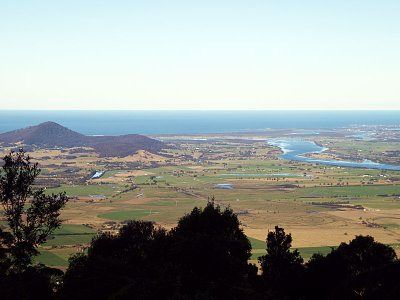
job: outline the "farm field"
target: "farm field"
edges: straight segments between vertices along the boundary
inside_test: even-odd
[[[69,255],[83,250],[98,232],[116,232],[124,221],[132,219],[149,220],[167,228],[174,227],[178,219],[196,206],[203,207],[211,197],[222,207],[231,207],[238,215],[244,231],[250,238],[253,245],[252,261],[256,261],[257,257],[265,253],[265,237],[277,224],[293,236],[293,247],[298,249],[306,260],[315,252],[326,254],[332,247],[348,241],[358,235],[371,235],[380,242],[397,246],[400,242],[400,171],[338,167],[321,164],[280,159],[281,149],[268,143],[268,136],[263,140],[253,136],[218,136],[212,135],[201,140],[188,136],[177,136],[157,137],[172,146],[157,155],[139,153],[135,165],[135,157],[115,158],[101,158],[90,152],[74,152],[74,159],[70,159],[69,150],[39,150],[31,153],[43,170],[37,186],[47,186],[46,193],[58,193],[64,191],[71,199],[61,214],[65,224],[42,246],[41,253],[37,260],[44,263],[65,268]],[[358,155],[362,155],[369,147],[373,150],[374,142],[340,137],[335,147],[347,156],[359,146]],[[397,144],[379,142],[379,151],[393,151]],[[304,138],[323,144],[333,140],[320,136]],[[101,177],[91,178],[97,172],[103,172]],[[329,151],[333,153],[337,149],[332,146]]]

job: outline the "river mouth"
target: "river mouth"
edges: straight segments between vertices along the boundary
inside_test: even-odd
[[[386,164],[379,163],[368,160],[360,161],[352,161],[323,159],[313,158],[304,155],[315,153],[321,153],[329,149],[319,146],[315,142],[306,140],[290,139],[275,139],[268,142],[271,145],[279,147],[283,152],[279,157],[288,160],[322,164],[341,167],[362,168],[369,169],[392,170],[396,171],[400,171],[400,165],[396,165]]]

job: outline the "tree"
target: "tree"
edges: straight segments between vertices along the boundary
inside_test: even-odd
[[[172,299],[175,291],[175,284],[174,267],[168,258],[170,246],[170,240],[165,229],[155,226],[153,222],[145,221],[130,221],[122,227],[117,235],[106,233],[100,235],[93,239],[89,248],[87,254],[78,254],[72,257],[64,279],[64,284],[60,295],[60,299]]]
[[[33,185],[36,178],[40,173],[37,163],[32,163],[30,158],[22,149],[17,152],[12,151],[3,158],[4,162],[0,176],[0,202],[3,206],[5,218],[8,224],[8,228],[4,231],[0,229],[0,259],[2,259],[2,269],[9,271],[22,272],[31,264],[34,256],[38,254],[37,246],[45,242],[47,237],[57,228],[61,225],[60,217],[60,209],[64,207],[67,201],[67,197],[65,193],[46,195],[42,188],[33,189]]]
[[[177,227],[168,232],[164,228],[156,227],[153,222],[141,221],[131,221],[120,229],[118,235],[103,234],[95,238],[88,249],[87,254],[78,254],[72,258],[64,280],[64,286],[61,292],[61,299],[197,299],[249,299],[245,284],[249,270],[256,271],[248,265],[251,247],[247,238],[240,227],[237,217],[230,208],[222,209],[211,201],[204,209],[194,208],[190,214],[186,215],[179,220]]]
[[[303,263],[303,259],[302,259],[298,250],[291,251],[291,247],[292,239],[291,234],[285,234],[284,229],[277,226],[275,226],[275,230],[268,233],[266,241],[267,242],[266,255],[259,257],[259,262],[260,262],[263,273],[265,276],[279,280],[285,272],[289,271],[292,267],[300,265]]]
[[[262,275],[266,284],[268,289],[273,289],[279,294],[284,294],[288,297],[295,295],[299,296],[299,289],[301,288],[300,279],[304,269],[302,264],[303,260],[297,249],[292,252],[291,247],[292,239],[291,234],[286,234],[283,228],[275,226],[275,230],[268,233],[266,241],[267,242],[266,255],[259,257],[259,261],[261,265]]]
[[[188,299],[241,299],[249,297],[242,295],[247,292],[246,280],[252,272],[256,273],[256,269],[249,265],[248,261],[251,255],[251,245],[241,227],[237,216],[230,207],[223,209],[215,203],[213,198],[204,209],[195,207],[191,212],[180,219],[177,225],[171,232],[173,239],[174,246],[172,250],[173,254],[173,260],[178,268],[179,288],[179,294]]]
[[[364,296],[371,292],[379,289],[378,287],[385,285],[383,281],[384,275],[375,276],[374,274],[383,273],[382,270],[391,270],[391,265],[395,266],[396,258],[396,253],[391,247],[375,241],[372,236],[357,236],[348,243],[341,243],[336,249],[332,249],[330,253],[325,256],[315,253],[307,264],[307,279],[305,282],[312,283],[312,287],[308,288],[309,292],[313,294],[313,298],[317,299],[328,298],[328,296],[335,298],[355,298]],[[369,280],[378,276],[380,280]],[[397,271],[399,273],[397,263]]]

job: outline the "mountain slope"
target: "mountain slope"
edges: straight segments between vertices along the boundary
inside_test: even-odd
[[[12,131],[6,133],[0,134],[0,141],[9,144],[13,144],[18,142],[22,142],[28,145],[49,146],[72,147],[77,144],[81,145],[85,142],[86,136],[73,131],[53,122],[46,122],[38,125]]]
[[[126,156],[134,153],[139,150],[144,150],[155,153],[166,147],[164,143],[138,134],[132,134],[117,136],[86,136],[71,130],[54,122],[46,122],[38,125],[12,131],[0,134],[0,143],[11,145],[21,142],[27,145],[33,145],[41,147],[62,147],[66,148],[73,147],[91,147],[102,156]]]

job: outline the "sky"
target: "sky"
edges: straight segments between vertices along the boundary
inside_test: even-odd
[[[151,109],[258,110],[281,109],[400,109],[400,0],[337,0],[333,1],[285,0],[242,0],[162,1],[42,0],[0,0],[0,109],[101,109],[106,110]]]

